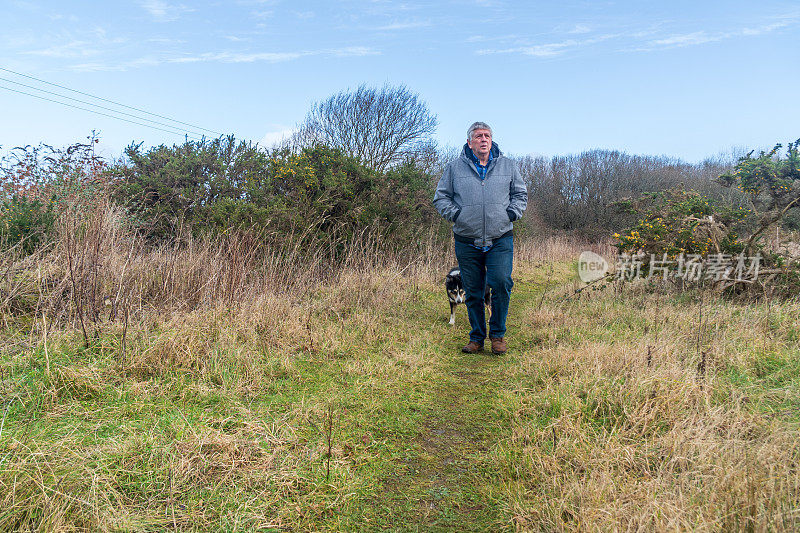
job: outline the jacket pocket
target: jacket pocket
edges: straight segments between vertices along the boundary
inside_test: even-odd
[[[512,229],[513,225],[506,210],[508,204],[498,203],[494,203],[486,205],[486,238],[492,240],[497,238]]]
[[[458,218],[453,227],[454,233],[466,237],[478,238],[481,237],[483,222],[482,206],[473,204],[463,206]]]

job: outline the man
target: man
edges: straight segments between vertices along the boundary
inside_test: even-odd
[[[453,223],[455,250],[466,295],[466,303],[471,328],[468,344],[461,349],[466,353],[481,352],[487,335],[484,302],[484,294],[487,283],[491,290],[491,313],[488,335],[491,341],[491,349],[494,354],[506,353],[506,321],[513,282],[511,278],[513,259],[513,222],[521,217],[527,205],[527,189],[515,163],[502,155],[497,144],[492,141],[492,129],[484,122],[475,122],[468,128],[467,141],[459,158],[448,164],[438,184],[433,203],[442,216]]]

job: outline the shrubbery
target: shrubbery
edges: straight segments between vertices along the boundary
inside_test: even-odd
[[[733,280],[726,275],[713,278],[727,288],[746,283],[752,288],[780,284],[785,294],[795,294],[800,278],[798,267],[799,257],[791,255],[782,249],[778,241],[770,249],[760,240],[768,228],[783,224],[792,210],[800,205],[800,140],[789,144],[785,158],[778,154],[781,145],[776,145],[774,149],[754,157],[752,152],[741,158],[733,170],[720,176],[717,182],[726,187],[734,187],[748,194],[749,202],[741,206],[716,205],[700,193],[679,188],[657,193],[647,194],[635,201],[624,201],[617,204],[618,209],[641,214],[638,222],[621,234],[614,233],[618,253],[640,257],[644,273],[650,272],[652,260],[662,262],[690,256],[719,261],[724,258],[758,256],[767,278],[764,282]]]
[[[409,162],[382,173],[367,168],[357,160],[325,146],[313,146],[294,153],[286,149],[267,152],[254,145],[228,138],[206,142],[188,142],[179,146],[158,146],[143,153],[137,144],[125,150],[129,160],[115,168],[114,198],[125,205],[138,222],[139,230],[152,241],[168,240],[175,237],[181,226],[190,228],[195,235],[216,234],[234,228],[247,228],[288,236],[313,226],[315,237],[322,239],[341,239],[369,226],[378,226],[388,238],[399,242],[413,238],[421,227],[440,223],[431,202],[434,179]]]
[[[681,254],[697,254],[705,256],[711,253],[737,254],[741,252],[743,247],[737,240],[737,232],[747,225],[748,218],[752,216],[752,210],[745,207],[732,208],[724,206],[714,206],[708,198],[695,191],[673,190],[648,194],[636,201],[623,203],[620,207],[643,215],[633,227],[622,234],[614,233],[615,245],[620,253],[634,254],[640,252],[661,257],[665,254],[671,259]]]
[[[31,253],[46,241],[53,231],[55,215],[52,201],[43,201],[15,195],[2,201],[0,208],[0,246],[4,251],[19,246],[22,252],[27,255]]]
[[[79,143],[64,149],[58,149],[48,146],[18,148],[0,162],[0,246],[4,251],[15,247],[24,254],[28,254],[53,238],[58,228],[58,221],[66,214],[79,216],[96,208],[107,189],[110,178],[108,166],[101,158],[95,156],[93,148],[97,138],[93,135],[89,137],[89,143]]]

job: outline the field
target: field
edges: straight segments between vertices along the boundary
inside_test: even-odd
[[[242,277],[224,283],[250,288],[239,292],[198,292],[216,263],[211,247],[183,260],[165,254],[126,261],[126,250],[117,251],[106,271],[123,275],[141,296],[130,314],[99,322],[87,348],[76,320],[48,322],[47,314],[25,310],[49,277],[65,278],[63,263],[23,263],[5,277],[0,388],[3,409],[0,427],[0,530],[229,531],[329,530],[464,531],[509,530],[608,530],[789,531],[800,528],[800,324],[798,300],[734,301],[696,290],[683,291],[633,284],[572,293],[578,285],[575,264],[582,243],[550,240],[518,244],[506,356],[460,354],[469,326],[462,306],[452,328],[441,283],[453,259],[446,251],[432,252],[419,261],[355,262],[324,282],[281,293],[279,284]]]

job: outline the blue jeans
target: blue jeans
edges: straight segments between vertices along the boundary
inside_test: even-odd
[[[511,278],[513,262],[513,233],[494,241],[493,245],[486,253],[466,243],[455,241],[455,252],[461,273],[462,282],[466,295],[466,306],[471,327],[470,340],[482,344],[486,336],[486,323],[484,303],[485,288],[487,284],[491,289],[491,317],[489,323],[489,338],[504,337],[506,332],[506,321],[513,282]]]

